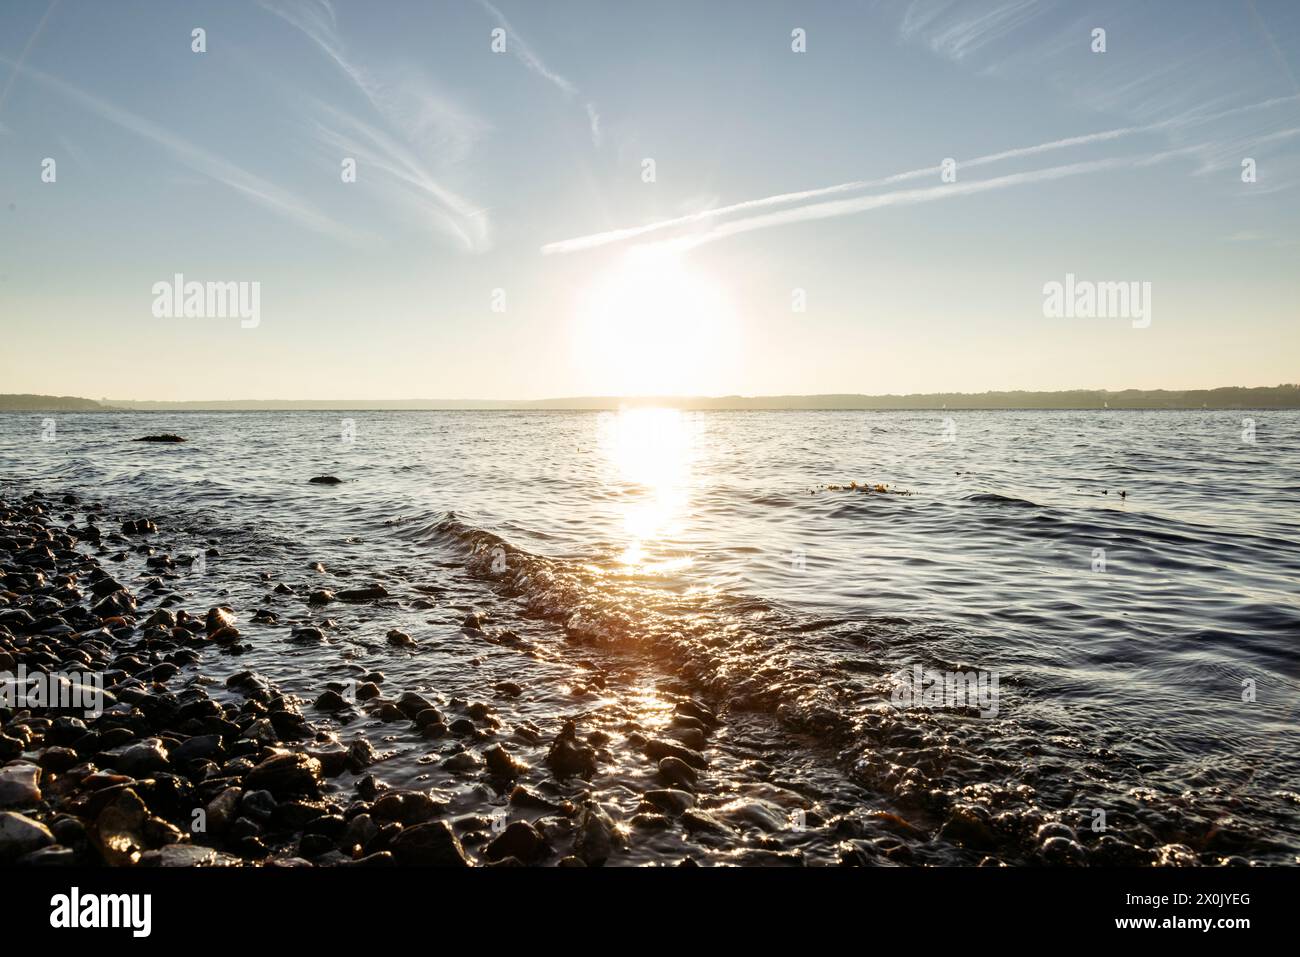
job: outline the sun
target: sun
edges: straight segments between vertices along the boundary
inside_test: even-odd
[[[596,278],[579,298],[575,311],[574,352],[579,377],[593,395],[695,395],[720,393],[739,360],[739,338],[734,309],[723,287],[689,266],[680,254],[663,246],[637,247],[627,251],[612,269]]]

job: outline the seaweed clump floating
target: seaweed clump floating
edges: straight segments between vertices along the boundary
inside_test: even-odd
[[[910,490],[891,487],[884,483],[867,483],[861,484],[852,480],[848,485],[826,484],[810,489],[810,495],[822,490],[836,492],[844,491],[871,494],[889,494],[903,496],[910,496],[914,493]]]

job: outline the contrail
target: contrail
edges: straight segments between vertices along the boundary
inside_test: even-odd
[[[3,90],[0,94],[0,111],[2,111],[14,82],[32,48],[42,32],[50,16],[59,0],[51,0],[43,16],[17,58],[13,68]]]
[[[881,208],[930,202],[953,197],[983,193],[1025,184],[1051,181],[1083,174],[1118,168],[1146,166],[1195,151],[1198,147],[1181,148],[1157,153],[1079,162],[981,180],[928,187],[806,205],[720,224],[706,233],[660,241],[664,245],[682,251],[734,235],[755,230],[792,223],[855,214]]]
[[[183,139],[147,119],[84,91],[64,81],[0,55],[0,62],[7,63],[107,121],[131,132],[162,147],[188,166],[244,194],[258,203],[321,233],[350,242],[358,240],[355,233],[317,210],[303,200],[225,159]]]
[[[514,56],[530,70],[558,88],[565,96],[571,99],[579,95],[579,90],[571,81],[550,69],[524,40],[505,17],[500,10],[487,0],[478,0],[480,6],[504,28],[509,36],[509,49],[513,51]],[[588,100],[584,104],[593,144],[599,148],[602,138],[600,116],[596,109],[595,104]]]
[[[634,227],[622,228],[545,244],[540,250],[543,255],[578,252],[628,240],[662,230],[691,225],[727,216],[891,185],[938,175],[942,167],[937,165],[903,172],[872,180],[853,181],[826,187],[769,196]],[[1209,114],[1179,117],[1141,126],[1124,127],[1066,138],[989,154],[960,162],[958,168],[967,169],[1068,148],[1116,140],[1128,136],[1212,121],[1231,115],[1268,108],[1281,103],[1300,100],[1300,96],[1285,96]]]

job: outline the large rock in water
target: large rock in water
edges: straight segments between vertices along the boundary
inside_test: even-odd
[[[393,845],[393,851],[400,864],[412,866],[459,867],[471,866],[462,847],[447,821],[438,821],[407,828],[398,835]]]
[[[596,771],[596,751],[577,740],[575,724],[571,721],[566,721],[561,731],[553,741],[546,757],[546,762],[557,777],[562,778],[573,776],[591,777]]]
[[[390,593],[381,585],[376,583],[364,588],[343,590],[337,593],[338,600],[345,602],[362,602],[376,600],[388,597]]]

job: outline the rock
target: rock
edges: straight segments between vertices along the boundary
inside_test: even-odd
[[[602,865],[614,851],[615,839],[613,823],[606,813],[595,802],[589,802],[584,805],[579,822],[574,847],[575,854],[588,865]]]
[[[494,713],[491,707],[487,704],[483,702],[473,702],[467,707],[466,712],[470,718],[476,721],[499,724],[495,719]]]
[[[310,484],[333,485],[340,484],[343,480],[331,475],[321,475],[311,478],[309,481]]]
[[[540,857],[545,848],[545,840],[533,825],[525,821],[514,821],[508,825],[502,833],[487,845],[483,852],[484,856],[491,861],[499,861],[509,856],[526,863]]]
[[[379,833],[380,829],[370,814],[362,813],[351,819],[347,824],[340,839],[340,846],[345,849],[358,847],[364,850]]]
[[[596,769],[596,751],[577,740],[575,724],[571,721],[567,721],[551,745],[546,758],[546,762],[556,776],[560,778],[575,776],[590,778]]]
[[[509,801],[512,806],[550,812],[559,810],[559,805],[548,800],[522,784],[517,784],[510,793]]]
[[[672,738],[678,741],[687,748],[698,753],[705,747],[706,739],[703,731],[695,728],[681,727],[668,730],[667,734]]]
[[[695,719],[709,726],[715,726],[719,723],[717,717],[706,707],[693,701],[687,700],[678,703],[675,707],[675,712]]]
[[[1073,842],[1076,837],[1075,830],[1061,821],[1047,821],[1039,826],[1035,833],[1035,839],[1041,843],[1052,837],[1063,837]]]
[[[682,824],[691,832],[710,832],[719,834],[734,835],[733,829],[711,813],[697,808],[692,808],[684,812],[680,819]]]
[[[698,773],[687,763],[676,757],[664,757],[658,764],[659,777],[669,786],[687,790],[693,790],[698,780]]]
[[[210,636],[225,629],[234,630],[235,618],[230,609],[223,607],[213,607],[207,613],[205,620],[205,630]],[[235,634],[239,634],[236,629]]]
[[[270,719],[263,718],[252,722],[249,726],[239,737],[243,740],[253,741],[263,745],[273,745],[279,740],[275,727]]]
[[[1052,836],[1042,843],[1040,852],[1044,860],[1051,865],[1060,866],[1074,866],[1084,863],[1086,856],[1084,849],[1075,841],[1063,836]]]
[[[239,804],[240,814],[262,823],[268,822],[278,806],[274,796],[268,791],[256,790],[254,791],[245,791],[240,795]]]
[[[767,832],[776,832],[786,830],[790,825],[790,819],[780,807],[773,803],[757,799],[738,799],[719,809],[719,815],[732,823],[748,825]]]
[[[94,582],[90,586],[91,594],[97,599],[102,598],[116,591],[125,591],[125,586],[110,576],[106,576]]]
[[[434,709],[434,705],[422,696],[413,692],[405,692],[398,697],[396,704],[404,716],[412,720],[423,711]]]
[[[385,792],[374,803],[371,809],[371,814],[376,821],[388,822],[392,821],[407,826],[425,823],[437,814],[446,809],[446,803],[435,800],[431,794],[422,791],[399,789]]]
[[[376,762],[377,756],[373,747],[367,739],[359,737],[350,744],[347,750],[346,763],[349,770],[355,774]]]
[[[217,761],[224,760],[225,752],[221,737],[216,734],[208,734],[191,737],[176,747],[170,754],[171,760],[179,766],[184,767],[192,760],[212,760]]]
[[[215,834],[220,835],[225,833],[235,821],[242,801],[242,788],[232,786],[225,789],[206,805],[205,809],[206,817],[206,823],[208,830]]]
[[[527,769],[527,765],[517,761],[501,744],[495,744],[485,750],[483,754],[489,773],[497,777],[509,780],[517,777]]]
[[[151,851],[141,856],[140,864],[148,866],[171,867],[204,867],[227,866],[239,863],[238,859],[219,852],[211,848],[193,845],[169,845],[157,851]]]
[[[246,787],[253,790],[268,790],[278,799],[293,796],[305,796],[314,797],[319,795],[321,787],[321,766],[319,761],[302,753],[284,753],[273,755],[260,763],[245,778]]]
[[[21,814],[10,811],[1,811],[0,816],[0,864],[8,864],[22,856],[54,844],[55,840],[49,829],[42,824]]]
[[[39,802],[42,796],[38,783],[40,770],[37,766],[27,763],[22,763],[0,768],[0,807],[23,807],[33,805]]]
[[[695,801],[694,795],[686,791],[673,789],[658,789],[645,792],[644,800],[669,816],[678,816],[694,805]]]
[[[348,708],[348,702],[337,692],[333,690],[327,690],[318,697],[314,703],[314,707],[318,710],[329,712],[336,712]]]
[[[418,712],[413,719],[416,727],[423,729],[432,725],[444,723],[443,715],[435,708],[429,708]]]
[[[68,867],[75,866],[78,862],[78,854],[74,849],[57,845],[53,845],[32,852],[19,858],[16,863],[22,867]]]
[[[137,779],[149,776],[153,772],[164,770],[170,766],[169,756],[160,738],[148,738],[140,741],[124,745],[105,752],[106,764],[124,774]]]
[[[43,769],[60,773],[66,771],[75,766],[81,761],[80,755],[71,748],[58,746],[46,748],[39,758],[39,765]]]
[[[324,605],[334,602],[336,599],[335,593],[327,589],[320,589],[311,591],[307,602],[312,605]]]
[[[447,770],[459,772],[467,772],[476,770],[482,766],[482,760],[470,750],[454,754],[442,762],[441,767]]]
[[[136,864],[145,849],[145,841],[141,833],[149,816],[147,807],[133,789],[126,788],[107,806],[100,812],[91,834],[92,841],[103,857],[105,862],[111,866],[122,866]]]
[[[1174,866],[1195,867],[1200,864],[1200,860],[1196,852],[1185,844],[1166,844],[1155,849],[1157,866],[1169,867]]]
[[[415,645],[415,642],[410,635],[397,629],[392,629],[386,634],[388,644],[398,647],[410,647]]]
[[[186,442],[186,439],[178,435],[170,433],[161,433],[159,434],[152,434],[137,438],[133,440],[138,442],[161,443],[173,444]]]
[[[346,602],[365,602],[385,598],[390,595],[383,586],[378,584],[374,584],[364,588],[342,590],[337,595],[338,600]]]
[[[643,830],[666,830],[672,826],[672,822],[665,814],[640,812],[633,815],[630,820],[631,827]]]
[[[159,608],[148,617],[143,624],[143,628],[160,627],[170,630],[176,627],[176,616],[171,610]]]
[[[466,867],[471,865],[462,847],[447,821],[439,821],[419,825],[403,830],[394,841],[392,850],[399,864],[410,866]]]
[[[708,765],[707,760],[697,751],[671,740],[661,739],[652,739],[646,742],[644,750],[648,757],[656,760],[668,757],[676,758],[697,769],[705,769]]]
[[[126,590],[119,590],[109,594],[92,607],[92,613],[101,619],[117,617],[132,614],[136,607],[136,601]]]
[[[989,812],[983,807],[976,805],[956,805],[940,831],[940,836],[963,846],[980,850],[989,850],[997,847],[998,839],[991,826]]]

